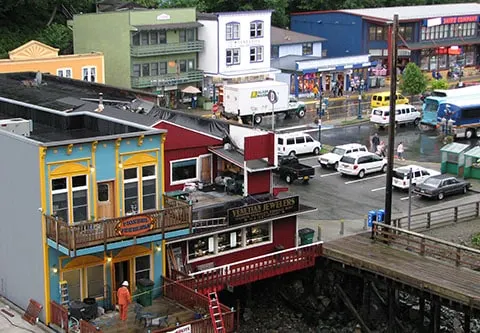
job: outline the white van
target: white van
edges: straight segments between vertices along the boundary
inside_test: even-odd
[[[340,159],[344,156],[344,155],[357,152],[367,152],[368,150],[366,146],[358,143],[351,143],[337,146],[333,148],[331,152],[321,155],[318,159],[318,161],[322,167],[326,168],[328,167],[332,167],[337,170]]]
[[[295,156],[301,154],[305,154],[312,153],[316,155],[320,154],[321,147],[321,143],[314,139],[310,135],[302,132],[301,132],[293,133],[277,134],[277,149],[278,155],[283,156]]]
[[[410,182],[410,169],[412,172],[412,186],[419,185],[423,183],[428,177],[439,175],[442,174],[438,171],[434,170],[425,168],[421,166],[413,165],[407,165],[409,166],[404,166],[394,169],[393,172],[392,185],[397,188],[404,190],[409,188]]]
[[[416,126],[418,126],[421,120],[421,114],[414,106],[407,104],[398,104],[394,107],[396,108],[395,123],[400,124],[412,123]],[[371,112],[370,121],[375,124],[382,128],[389,125],[389,121],[390,106],[382,106],[384,107],[373,108]]]

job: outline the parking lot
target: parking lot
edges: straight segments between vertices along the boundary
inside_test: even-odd
[[[363,219],[369,210],[375,210],[384,208],[385,194],[386,175],[382,173],[377,173],[365,176],[362,180],[356,177],[343,176],[337,171],[330,169],[324,169],[320,167],[317,161],[317,156],[300,157],[301,163],[315,167],[315,178],[311,179],[308,185],[301,182],[295,182],[289,186],[289,191],[300,196],[304,204],[318,208],[318,212],[312,213],[316,215],[309,217],[322,220],[357,219]],[[408,211],[409,200],[408,191],[403,191],[394,189],[393,193],[392,208],[392,214],[402,213],[406,215]],[[412,195],[412,200],[411,205],[412,211],[422,208],[435,205],[439,203],[437,200],[429,200]],[[285,182],[277,177],[275,177],[275,182],[276,186],[288,186]],[[447,202],[451,200],[457,199],[461,196],[446,197],[442,202]],[[471,192],[466,195],[472,195]]]

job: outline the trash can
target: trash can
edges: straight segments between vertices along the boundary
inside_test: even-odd
[[[153,281],[149,279],[143,278],[144,279],[139,279],[137,282],[137,291],[139,295],[137,299],[138,303],[144,306],[152,306],[153,296],[152,290],[153,290],[154,283]]]
[[[377,212],[377,220],[379,223],[383,223],[384,222],[385,210],[383,209],[379,209]]]
[[[300,240],[301,240],[300,245],[312,244],[313,243],[314,233],[315,232],[313,229],[309,228],[303,228],[298,231],[299,232]]]
[[[373,226],[373,222],[376,222],[377,214],[378,213],[374,210],[372,210],[368,212],[367,222],[369,227],[371,228]]]

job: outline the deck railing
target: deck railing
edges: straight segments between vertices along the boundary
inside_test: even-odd
[[[51,323],[56,325],[57,326],[61,329],[63,329],[65,333],[69,333],[68,316],[68,311],[66,308],[59,304],[54,301],[51,301],[50,304],[51,319]]]
[[[186,286],[180,283],[180,281],[175,281],[166,277],[163,277],[163,296],[168,298],[190,309],[203,309],[205,313],[209,313],[209,298]],[[184,326],[190,324],[192,328],[192,333],[199,333],[214,332],[212,325],[211,318],[209,317],[181,324]],[[226,332],[232,332],[234,328],[234,321],[235,311],[222,304],[220,305],[224,322]],[[161,333],[173,330],[171,329],[156,330],[155,333]]]
[[[201,271],[189,274],[195,280],[180,280],[181,283],[187,285],[191,288],[195,289],[203,294],[213,290],[221,290],[229,286],[237,286],[298,270],[314,266],[316,257],[321,256],[323,248],[323,242],[316,242],[316,243],[304,245],[294,248],[278,251],[264,255]]]
[[[116,218],[102,220],[81,222],[73,224],[69,224],[65,221],[56,217],[48,215],[45,216],[47,237],[52,240],[57,244],[65,247],[75,255],[76,250],[90,246],[101,245],[134,237],[167,232],[180,229],[191,228],[191,216],[192,218],[191,206],[186,203],[176,199],[166,197],[165,208],[161,210]]]
[[[480,251],[475,249],[456,244],[450,242],[425,235],[381,223],[373,222],[372,235],[374,240],[383,242],[393,247],[416,253],[422,256],[430,257],[459,267],[478,270],[480,267]]]

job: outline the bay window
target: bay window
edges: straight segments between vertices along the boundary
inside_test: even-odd
[[[124,209],[126,214],[135,214],[142,211],[153,210],[157,208],[157,200],[156,189],[157,187],[156,166],[152,165],[130,168],[124,170],[123,178],[124,196]]]
[[[55,216],[67,222],[80,222],[88,220],[88,192],[87,175],[80,175],[76,176],[52,179],[51,183],[52,205],[52,211]]]

